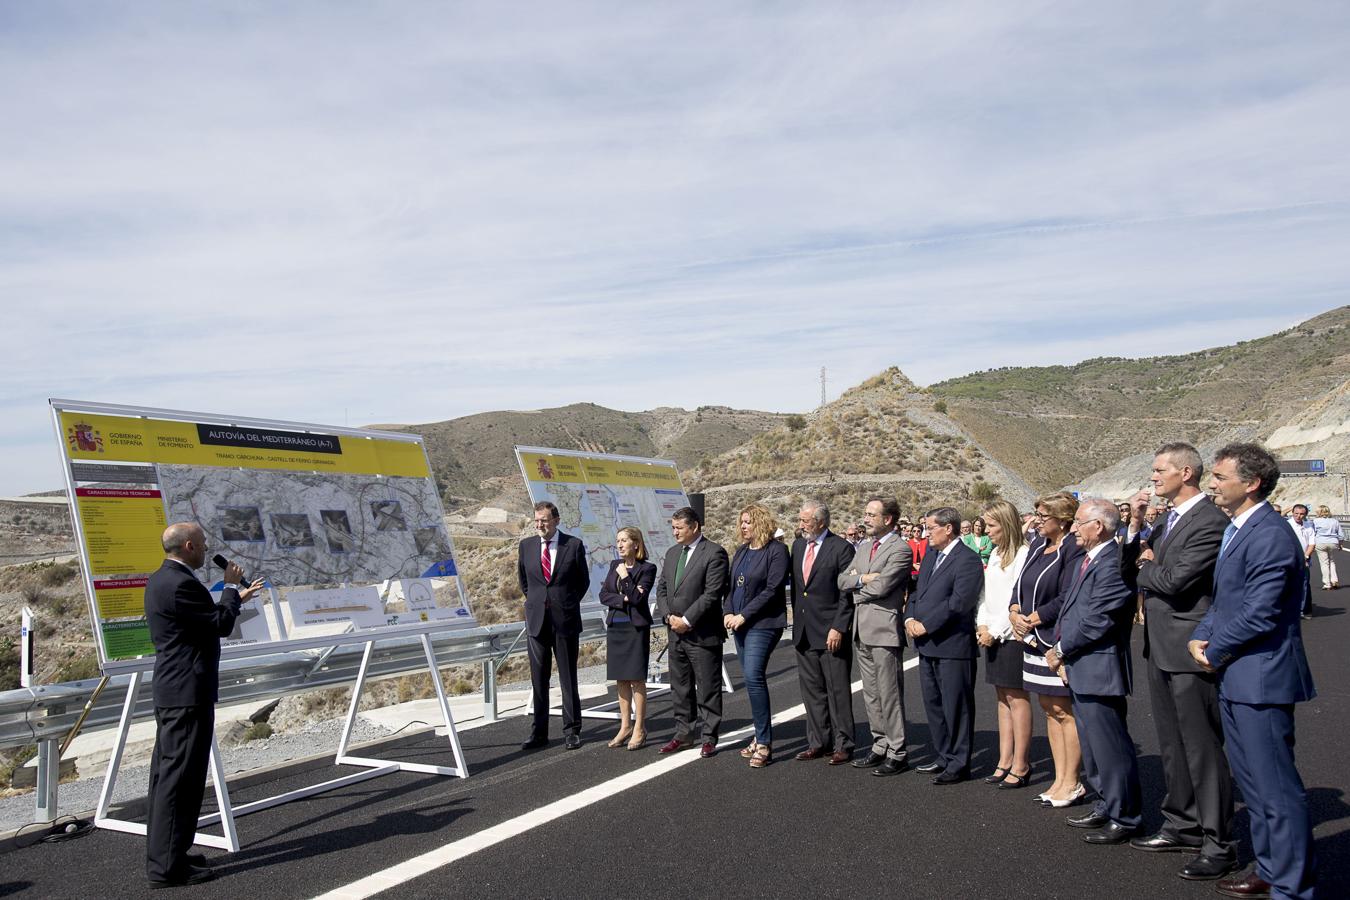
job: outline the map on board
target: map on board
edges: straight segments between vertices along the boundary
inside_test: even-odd
[[[531,502],[550,501],[559,508],[561,530],[583,540],[590,569],[591,587],[582,609],[599,611],[598,590],[616,556],[615,539],[617,529],[632,525],[642,530],[649,559],[659,565],[673,542],[669,521],[674,512],[689,503],[673,461],[590,454],[544,448],[516,447],[517,455]]]
[[[209,544],[240,564],[249,578],[265,577],[275,585],[369,584],[395,577],[456,576],[450,542],[441,518],[441,508],[432,480],[420,478],[177,465],[159,465],[159,484],[168,508],[168,521],[194,520],[203,526]]]

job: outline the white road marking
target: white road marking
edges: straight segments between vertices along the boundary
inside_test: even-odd
[[[314,900],[363,900],[466,857],[673,771],[702,758],[693,748],[664,758],[615,778],[419,855],[321,895]],[[718,748],[726,748],[753,734],[753,725],[721,736]],[[781,724],[804,715],[804,705],[799,704],[773,716],[773,724]],[[907,670],[918,666],[916,657],[905,662],[902,667]],[[861,690],[861,681],[851,683],[852,694]]]

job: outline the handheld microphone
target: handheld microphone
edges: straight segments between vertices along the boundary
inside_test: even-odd
[[[212,557],[212,561],[224,572],[228,567],[230,563],[222,554],[217,554]],[[249,585],[252,583],[241,571],[240,580],[241,578],[241,587]]]

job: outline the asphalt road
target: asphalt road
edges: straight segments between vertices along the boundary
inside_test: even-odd
[[[233,856],[209,849],[221,878],[190,889],[193,898],[307,898],[333,891],[407,860],[414,874],[383,896],[415,898],[539,897],[858,896],[1045,898],[1102,896],[1117,892],[1150,899],[1215,897],[1211,883],[1185,883],[1174,874],[1189,857],[1087,845],[1063,821],[1066,811],[1044,809],[1030,801],[1051,776],[1043,722],[1037,714],[1033,788],[999,792],[979,781],[941,788],[915,772],[880,780],[858,770],[790,760],[805,744],[805,723],[798,715],[775,728],[776,764],[752,771],[727,743],[714,759],[660,758],[654,748],[670,735],[669,701],[657,699],[648,749],[633,753],[605,748],[613,723],[587,720],[582,749],[568,753],[557,739],[542,752],[519,752],[528,720],[515,718],[462,735],[472,775],[465,780],[401,772],[238,819],[242,850]],[[1318,615],[1303,628],[1320,696],[1298,708],[1298,761],[1310,795],[1324,897],[1350,896],[1350,767],[1344,758],[1350,710],[1350,616],[1345,616],[1350,587],[1334,592],[1315,591]],[[113,898],[146,896],[143,838],[97,830],[74,841],[15,849],[0,856],[0,896]],[[1131,700],[1130,727],[1140,750],[1147,828],[1156,827],[1163,784],[1146,689]],[[980,673],[975,767],[981,777],[996,763],[995,702]],[[800,702],[792,649],[780,646],[769,664],[774,711],[781,714]],[[292,773],[233,791],[236,805],[336,776],[336,769]],[[927,737],[914,669],[906,673],[907,718],[913,761],[924,760]],[[446,741],[429,737],[382,753],[391,758],[453,764]],[[743,690],[726,698],[725,735],[751,724]],[[1239,811],[1238,830],[1244,861],[1251,861],[1245,811]],[[867,743],[861,693],[854,695],[861,747]]]

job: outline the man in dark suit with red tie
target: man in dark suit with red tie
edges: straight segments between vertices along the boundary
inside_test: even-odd
[[[147,832],[147,875],[152,889],[208,882],[215,875],[201,855],[190,855],[201,809],[214,730],[214,706],[218,698],[220,639],[232,633],[241,605],[264,587],[261,580],[240,591],[242,573],[237,565],[229,564],[224,573],[225,586],[219,606],[193,572],[205,563],[207,547],[204,531],[194,522],[170,524],[161,537],[167,559],[146,583],[144,605],[150,635],[156,650],[152,684],[157,735],[150,765]]]
[[[580,604],[591,583],[582,540],[558,531],[560,516],[557,507],[549,501],[535,503],[534,523],[537,534],[522,541],[519,548],[518,579],[524,596],[534,711],[532,732],[521,748],[527,750],[545,746],[548,741],[550,675],[554,656],[557,660],[562,697],[563,725],[566,750],[580,748],[581,714],[577,675],[579,638],[582,628]]]
[[[851,759],[854,746],[854,726],[851,687],[853,605],[847,592],[840,590],[836,582],[855,556],[853,544],[829,531],[830,515],[827,505],[817,500],[808,500],[800,509],[798,521],[803,535],[792,544],[791,595],[793,610],[793,640],[797,655],[797,670],[807,718],[808,748],[798,753],[796,760],[807,761],[828,756],[830,765],[841,765]]]

